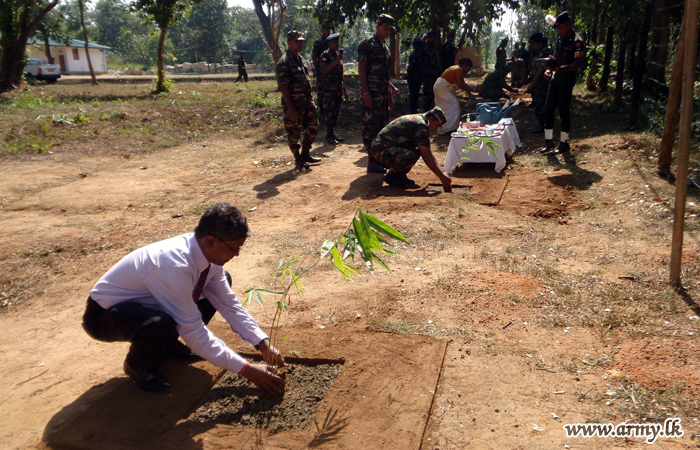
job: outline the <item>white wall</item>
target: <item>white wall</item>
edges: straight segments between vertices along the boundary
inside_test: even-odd
[[[51,53],[55,63],[59,65],[59,55],[64,55],[66,69],[65,74],[88,74],[89,70],[86,56],[84,48],[77,48],[78,52],[78,60],[74,59],[72,47],[65,47],[51,46]],[[89,51],[93,68],[96,74],[100,74],[107,73],[107,63],[106,56],[98,49],[90,48]],[[45,54],[43,46],[34,46],[30,53],[30,57],[39,59],[44,63],[49,64]]]

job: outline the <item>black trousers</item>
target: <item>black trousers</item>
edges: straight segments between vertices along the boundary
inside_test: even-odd
[[[421,77],[415,78],[408,77],[409,99],[409,110],[412,115],[418,112],[418,107],[420,91],[422,81]]]
[[[132,342],[126,360],[133,369],[139,368],[152,372],[157,371],[169,348],[177,344],[178,335],[175,320],[166,312],[150,308],[141,304],[129,302],[121,303],[105,309],[92,299],[88,298],[82,325],[87,334],[94,339],[105,342]],[[205,325],[209,323],[216,312],[216,308],[204,297],[196,303]],[[231,285],[230,273],[226,272],[227,282]]]
[[[571,112],[570,112],[572,97],[572,93],[575,83],[575,76],[571,77],[568,76],[564,77],[555,77],[550,81],[545,107],[545,111],[544,116],[545,120],[544,129],[553,129],[554,123],[554,117],[555,111],[558,107],[561,121],[561,131],[569,133],[571,126]]]
[[[248,75],[246,69],[238,69],[238,78],[234,81],[236,82],[240,81],[243,77],[245,80],[245,82],[248,82]]]

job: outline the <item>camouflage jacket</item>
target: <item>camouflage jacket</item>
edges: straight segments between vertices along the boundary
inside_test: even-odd
[[[498,69],[506,66],[506,48],[502,48],[498,47],[496,51],[496,58],[495,69]]]
[[[551,54],[548,48],[543,48],[540,52],[530,59],[528,69],[528,79],[532,81],[539,71],[544,65],[542,62],[538,61],[538,59],[545,58],[550,58]],[[546,81],[543,77],[541,77],[539,82]]]
[[[505,70],[500,68],[495,70],[491,73],[487,75],[482,84],[481,91],[483,96],[490,97],[503,90],[502,86],[505,82],[506,75]]]
[[[276,68],[276,77],[279,88],[286,85],[295,108],[301,106],[307,106],[312,103],[311,85],[309,80],[308,71],[303,62],[300,55],[294,56],[288,51],[280,58]],[[282,105],[285,105],[285,99],[282,95]]]
[[[439,78],[442,73],[441,68],[441,64],[440,60],[439,55],[435,48],[428,44],[425,50],[422,54],[423,59],[422,63],[424,80],[434,83],[437,78]]]
[[[320,76],[320,65],[321,55],[329,48],[328,43],[325,38],[322,37],[314,42],[312,50],[312,61],[315,54],[316,58],[316,63],[314,68],[316,74],[316,78]]]
[[[387,93],[391,75],[391,57],[388,50],[382,41],[375,35],[365,39],[358,45],[358,61],[364,61],[367,63],[366,68],[368,87],[370,92],[377,93]]]
[[[323,90],[341,90],[343,86],[343,74],[344,72],[342,63],[338,63],[330,72],[323,76],[321,86]],[[333,64],[338,57],[337,53],[330,49],[329,49],[322,53],[319,59],[320,61],[320,71]]]
[[[377,145],[385,147],[399,147],[411,150],[417,150],[419,146],[430,146],[429,134],[430,130],[429,123],[424,112],[423,114],[417,114],[405,115],[394,120],[384,127],[373,141],[373,145]]]

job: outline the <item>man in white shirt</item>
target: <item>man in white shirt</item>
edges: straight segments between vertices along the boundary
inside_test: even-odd
[[[98,281],[91,291],[83,319],[83,329],[94,339],[107,342],[125,341],[132,342],[124,363],[124,371],[141,389],[152,392],[168,392],[171,386],[158,371],[161,361],[165,358],[192,360],[198,356],[218,366],[243,376],[270,394],[284,394],[284,380],[268,371],[266,365],[249,364],[212,333],[206,326],[217,310],[240,337],[260,351],[263,359],[271,366],[285,366],[284,359],[270,343],[268,337],[240,302],[230,287],[230,275],[221,267],[238,254],[250,232],[246,219],[237,208],[225,203],[216,203],[203,214],[194,232],[157,242],[136,250],[123,258]],[[182,337],[187,347],[178,340],[178,336]]]

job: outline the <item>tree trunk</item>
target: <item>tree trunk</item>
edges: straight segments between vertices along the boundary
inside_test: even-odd
[[[603,70],[599,84],[599,88],[601,92],[606,92],[608,87],[608,82],[610,71],[610,65],[612,56],[613,46],[614,29],[611,25],[607,31],[606,43]]]
[[[38,11],[36,15],[32,20],[31,16],[35,5],[35,0],[27,0],[26,5],[21,11],[19,18],[14,22],[18,29],[13,29],[13,33],[0,36],[0,46],[3,50],[0,62],[0,93],[13,89],[20,86],[22,80],[25,63],[25,56],[26,46],[29,36],[35,31],[46,14],[58,4],[58,0],[53,1]]]
[[[276,48],[273,40],[273,32],[270,18],[263,9],[264,1],[262,0],[253,0],[254,5],[254,9],[257,16],[262,27],[263,35],[270,49]],[[281,55],[278,47],[276,50],[276,59],[274,54],[272,55],[274,61],[277,61]]]
[[[161,31],[158,45],[157,60],[157,80],[155,92],[156,94],[168,91],[167,90],[164,82],[165,80],[165,76],[163,60],[163,49],[168,27],[165,24],[161,29]]]
[[[654,3],[655,0],[648,0],[645,9],[644,19],[640,33],[638,52],[634,74],[632,99],[631,122],[633,125],[637,124],[639,105],[642,95],[644,74],[646,65],[647,47],[648,37],[650,25],[652,19]]]
[[[592,30],[590,37],[592,42],[594,46],[598,44],[597,38],[598,36],[598,30],[600,11],[600,0],[596,0],[594,5],[593,18],[594,19],[593,23]]]
[[[623,15],[620,19],[620,43],[618,51],[618,58],[616,76],[615,99],[615,108],[622,108],[622,98],[625,70],[625,62],[627,51],[627,41],[629,36],[628,29],[628,21],[627,17]]]
[[[681,97],[681,90],[683,75],[685,41],[683,37],[687,21],[683,21],[681,33],[676,45],[676,51],[672,71],[670,88],[664,123],[664,128],[660,145],[657,166],[658,172],[664,174],[670,174],[671,170],[673,146],[675,141],[675,133],[678,120]]]
[[[599,62],[599,57],[597,51],[593,57],[591,61],[586,82],[586,86],[587,90],[591,91],[595,91],[597,87],[595,83],[594,77],[598,70],[600,61]]]
[[[89,52],[89,45],[87,31],[85,26],[84,15],[84,9],[83,0],[78,0],[80,15],[81,25],[83,30],[84,42],[85,51],[89,70],[91,77],[93,85],[98,85],[92,64]]]
[[[671,14],[673,6],[671,3],[676,0],[657,0],[652,23],[652,37],[647,70],[648,77],[665,84],[666,66],[668,62],[669,51],[670,31]]]
[[[46,30],[43,26],[40,26],[40,31],[41,31],[44,42],[45,50],[45,55],[47,58],[48,63],[52,65],[54,64],[54,59],[51,53],[50,48],[50,44],[48,34]]]
[[[627,78],[631,79],[634,77],[634,73],[636,65],[636,56],[638,33],[634,31],[634,27],[630,27],[629,31],[630,35],[628,42],[629,47],[628,49],[627,62],[627,66],[625,69],[625,71]]]

